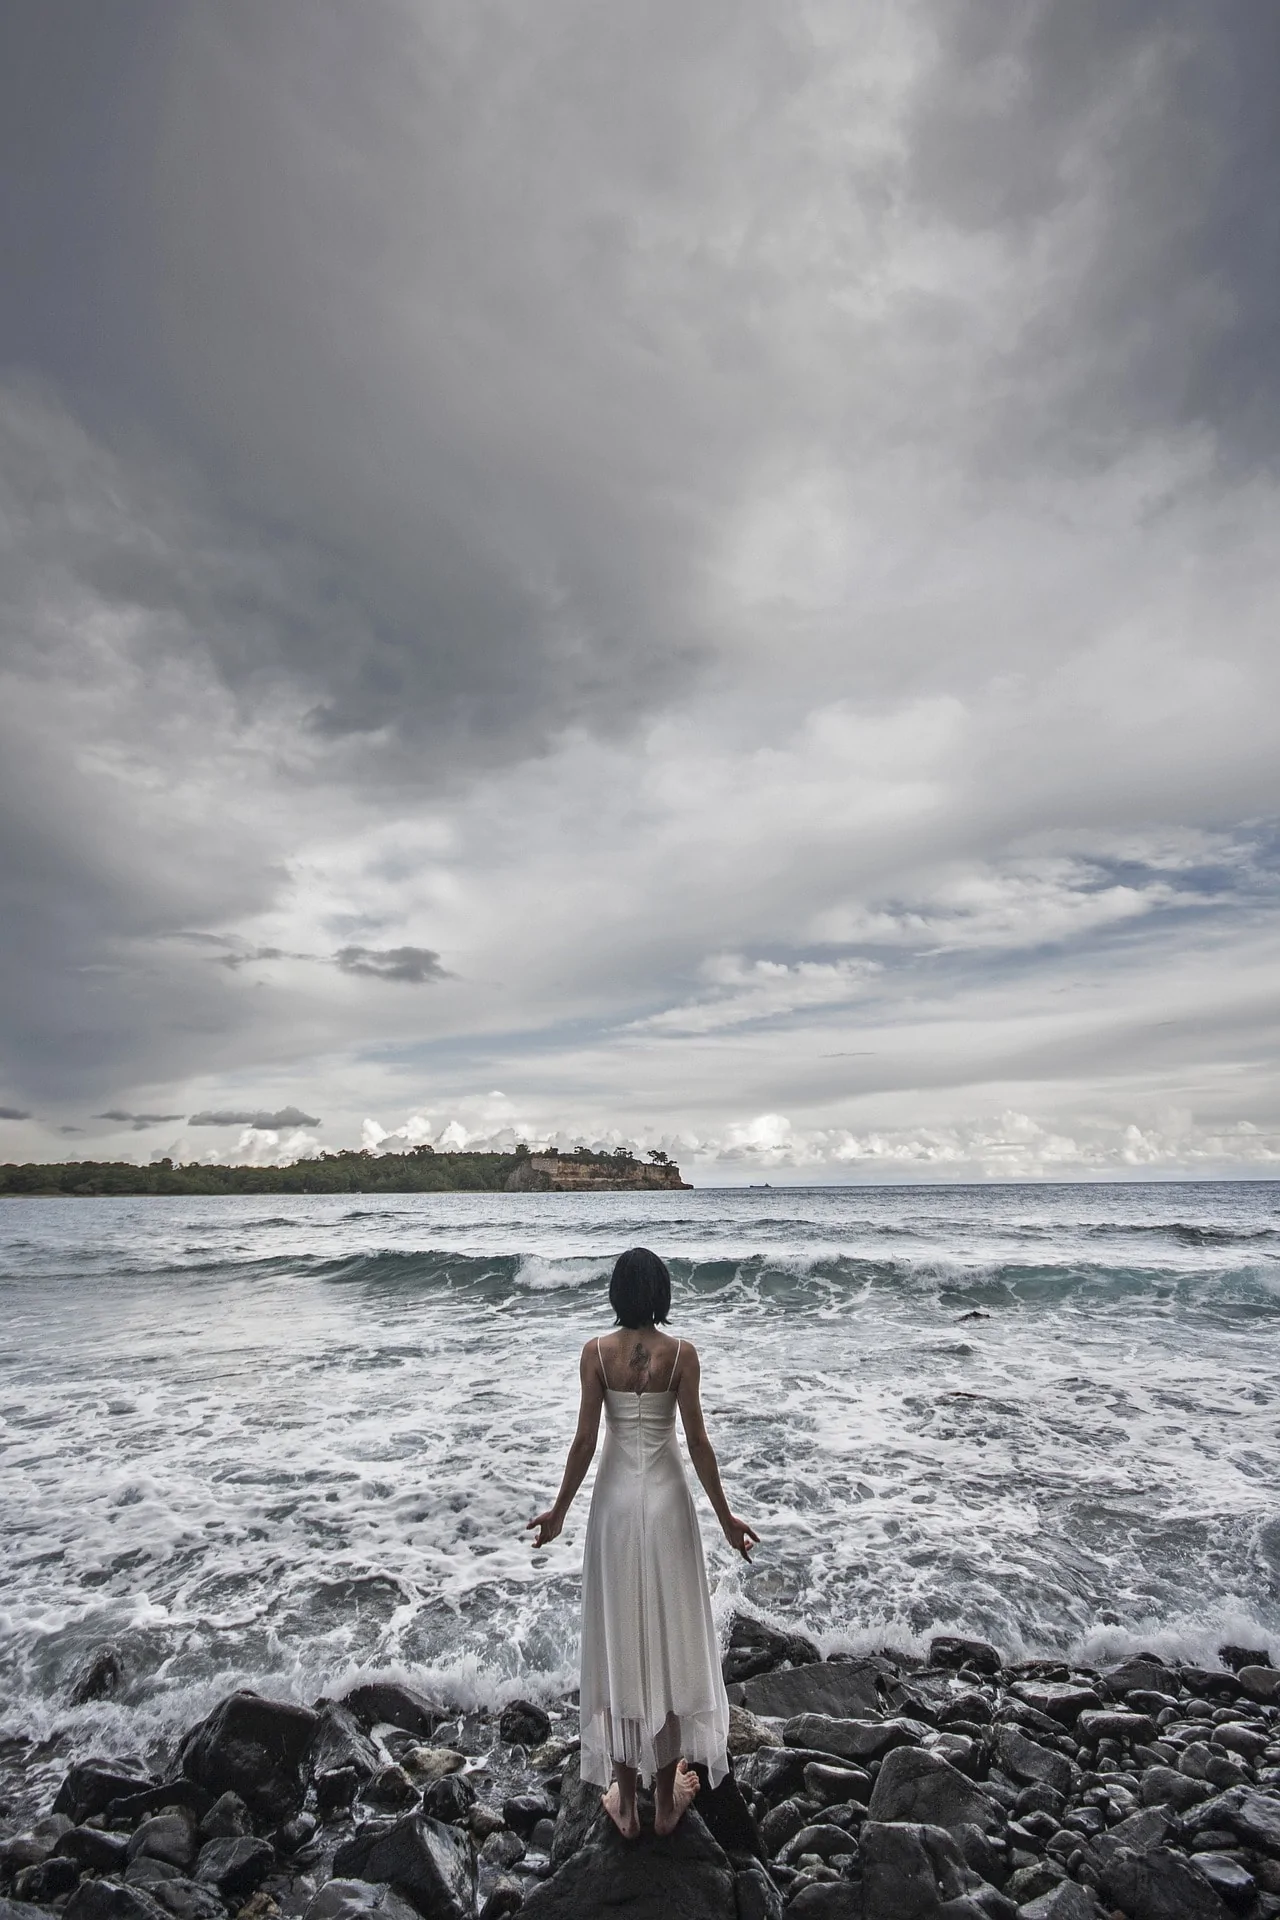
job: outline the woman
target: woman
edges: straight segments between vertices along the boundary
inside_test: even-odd
[[[700,1360],[692,1344],[659,1331],[670,1312],[670,1276],[664,1262],[645,1248],[632,1248],[617,1260],[608,1292],[617,1331],[585,1344],[580,1360],[581,1406],[556,1503],[528,1523],[540,1548],[556,1538],[595,1453],[601,1409],[605,1411],[606,1441],[590,1507],[584,1549],[580,1708],[582,1778],[603,1787],[602,1805],[626,1839],[640,1832],[636,1798],[638,1781],[654,1785],[655,1832],[672,1832],[698,1791],[690,1760],[706,1764],[713,1787],[727,1774],[728,1708],[696,1514],[675,1438],[675,1410],[679,1407],[691,1460],[729,1542],[747,1560],[758,1535],[728,1507],[699,1403]]]

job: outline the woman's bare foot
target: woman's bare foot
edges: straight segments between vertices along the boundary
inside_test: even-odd
[[[699,1780],[697,1775],[682,1758],[677,1764],[671,1784],[670,1799],[660,1783],[655,1786],[655,1834],[664,1835],[673,1832],[698,1793]]]
[[[619,1785],[616,1780],[601,1797],[601,1803],[605,1811],[618,1829],[624,1839],[634,1839],[640,1834],[640,1820],[633,1800],[629,1810],[623,1807]]]

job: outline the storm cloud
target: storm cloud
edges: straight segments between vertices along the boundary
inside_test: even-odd
[[[848,7],[479,5],[153,0],[12,0],[0,31],[0,244],[18,265],[0,297],[0,1054],[24,1153],[84,1124],[93,1153],[140,1126],[196,1127],[301,1128],[318,1108],[334,1140],[583,1138],[667,1146],[707,1176],[1273,1171],[1280,1162],[1276,596],[1280,566],[1277,23],[1262,9],[1042,0],[1003,15],[973,0]],[[291,1104],[259,1110],[263,1078]]]

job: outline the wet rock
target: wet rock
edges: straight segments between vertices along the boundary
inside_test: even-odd
[[[550,1858],[554,1867],[566,1860],[582,1846],[599,1826],[608,1822],[600,1804],[600,1788],[592,1783],[582,1781],[580,1774],[580,1756],[575,1755],[566,1765],[561,1784],[560,1801]]]
[[[869,1796],[873,1785],[872,1777],[859,1768],[837,1768],[818,1762],[808,1762],[803,1769],[803,1783],[805,1796],[821,1805],[831,1805],[861,1800]]]
[[[53,1920],[49,1910],[24,1902],[17,1902],[0,1895],[0,1920]]]
[[[1066,1727],[1073,1727],[1083,1712],[1100,1708],[1102,1703],[1098,1692],[1090,1687],[1065,1683],[1041,1683],[1021,1682],[1015,1684],[1011,1690],[1016,1697],[1039,1712]]]
[[[63,1910],[63,1920],[168,1920],[165,1911],[146,1889],[107,1879],[84,1879],[74,1891]]]
[[[782,1744],[782,1736],[774,1729],[743,1707],[731,1705],[729,1711],[729,1729],[727,1747],[730,1755],[736,1757],[748,1754],[767,1746],[777,1746]]]
[[[359,1797],[369,1806],[390,1811],[404,1811],[418,1801],[419,1790],[404,1768],[393,1762],[381,1766],[361,1787]]]
[[[885,1720],[849,1719],[810,1713],[805,1713],[788,1720],[784,1728],[785,1745],[835,1755],[862,1763],[879,1758],[896,1747],[922,1744],[932,1730],[922,1722],[899,1717]]]
[[[993,1710],[990,1701],[982,1694],[970,1689],[951,1692],[939,1707],[936,1716],[939,1727],[947,1727],[959,1722],[978,1727],[989,1725],[993,1718]]]
[[[804,1636],[780,1631],[744,1615],[736,1614],[731,1623],[727,1650],[722,1665],[726,1683],[740,1682],[788,1664],[793,1667],[821,1662],[822,1656],[816,1645]]]
[[[784,1910],[791,1920],[860,1920],[863,1913],[861,1888],[846,1883],[836,1882],[803,1886]]]
[[[661,1837],[647,1833],[637,1842],[625,1842],[606,1818],[592,1844],[582,1847],[547,1879],[528,1890],[522,1912],[532,1920],[598,1920],[607,1913],[611,1920],[737,1920],[736,1877],[733,1867],[696,1812],[689,1813],[673,1834]]]
[[[1259,1759],[1269,1744],[1267,1735],[1253,1727],[1236,1722],[1227,1722],[1216,1727],[1212,1737],[1213,1743],[1239,1755],[1248,1761],[1253,1762]]]
[[[526,1701],[514,1701],[505,1706],[499,1718],[499,1736],[506,1744],[519,1744],[529,1748],[537,1747],[549,1738],[552,1722],[544,1709],[534,1703]]]
[[[850,1852],[850,1834],[844,1829],[829,1823],[818,1823],[804,1826],[780,1849],[778,1857],[784,1865],[794,1865],[803,1855],[814,1854],[824,1861],[828,1861],[835,1855]]]
[[[1166,1808],[1153,1807],[1132,1813],[1106,1832],[1098,1835],[1092,1846],[1097,1858],[1105,1861],[1121,1851],[1128,1851],[1140,1855],[1162,1845],[1173,1829],[1173,1822]]]
[[[527,1793],[509,1797],[503,1804],[502,1810],[503,1818],[507,1826],[524,1837],[528,1836],[538,1821],[544,1818],[556,1819],[558,1809],[547,1795],[539,1793]]]
[[[1101,1911],[1091,1890],[1067,1879],[1055,1887],[1018,1908],[1019,1920],[1098,1920]]]
[[[1055,1890],[1065,1877],[1063,1868],[1057,1863],[1046,1860],[1040,1860],[1016,1869],[1006,1881],[1005,1893],[1021,1907]]]
[[[1139,1799],[1144,1806],[1167,1806],[1181,1813],[1206,1798],[1213,1790],[1200,1780],[1190,1778],[1178,1771],[1166,1766],[1159,1765],[1144,1769],[1139,1784]]]
[[[1081,1738],[1093,1744],[1104,1738],[1128,1743],[1148,1741],[1155,1737],[1155,1725],[1148,1716],[1124,1710],[1090,1709],[1081,1713],[1076,1724],[1076,1731]]]
[[[143,1885],[146,1891],[172,1920],[225,1920],[226,1909],[221,1898],[214,1889],[203,1886],[181,1874],[168,1870],[165,1877],[155,1876],[144,1881],[135,1880],[132,1868],[126,1879],[129,1885]],[[150,1861],[149,1866],[158,1867],[164,1863]]]
[[[767,1872],[759,1868],[740,1870],[736,1876],[736,1898],[737,1920],[782,1920],[783,1906],[781,1893]],[[860,1920],[860,1895],[859,1905],[855,1911],[855,1920]]]
[[[482,1842],[494,1833],[504,1830],[505,1824],[499,1810],[492,1806],[481,1803],[473,1807],[467,1819],[468,1828],[478,1843]],[[442,1817],[424,1805],[424,1811],[431,1813],[431,1817]]]
[[[875,1823],[904,1822],[922,1823],[950,1829],[968,1821],[985,1829],[992,1825],[998,1811],[991,1796],[944,1760],[919,1748],[899,1747],[882,1761],[869,1804],[870,1819]]]
[[[166,1881],[186,1878],[181,1869],[163,1860],[144,1855],[129,1862],[123,1876],[125,1884],[142,1886],[152,1892],[155,1886]]]
[[[964,1896],[976,1882],[950,1834],[932,1823],[886,1823],[871,1819],[862,1828],[860,1847],[864,1920],[933,1920],[944,1902]]]
[[[1198,1697],[1225,1704],[1235,1700],[1238,1689],[1236,1676],[1220,1670],[1185,1667],[1180,1669],[1178,1676],[1183,1686]]]
[[[415,1813],[399,1820],[372,1842],[360,1877],[393,1885],[407,1898],[425,1920],[455,1920],[455,1916],[470,1916],[474,1910],[477,1872],[475,1851],[471,1838],[454,1827]]]
[[[71,1891],[77,1884],[81,1876],[81,1868],[74,1860],[54,1854],[43,1861],[24,1868],[15,1876],[14,1893],[22,1901],[42,1904],[55,1901]]]
[[[1223,1665],[1238,1673],[1241,1669],[1254,1664],[1270,1669],[1272,1665],[1269,1651],[1264,1648],[1248,1648],[1228,1643],[1218,1649],[1218,1656]]]
[[[844,1717],[878,1714],[882,1703],[876,1683],[878,1668],[871,1663],[823,1661],[813,1664],[773,1671],[734,1685],[729,1696],[732,1702],[746,1707],[753,1715],[787,1719],[807,1713]]]
[[[402,1763],[406,1771],[422,1782],[429,1782],[462,1770],[466,1765],[466,1756],[456,1749],[448,1747],[416,1746],[406,1751]]]
[[[357,1796],[361,1783],[361,1776],[352,1765],[331,1770],[316,1777],[314,1782],[317,1808],[323,1817],[348,1809]]]
[[[144,1821],[134,1832],[127,1844],[127,1856],[130,1861],[141,1855],[161,1860],[184,1871],[194,1863],[198,1848],[196,1823],[188,1811],[181,1809],[159,1813]]]
[[[524,1900],[524,1891],[519,1881],[509,1877],[502,1877],[494,1885],[480,1909],[479,1920],[505,1920],[521,1910]]]
[[[264,1698],[250,1691],[239,1691],[220,1703],[206,1720],[186,1737],[181,1750],[181,1766],[187,1777],[215,1795],[234,1790],[260,1818],[278,1821],[300,1811],[307,1787],[303,1768],[318,1726],[318,1716],[310,1709]]]
[[[241,1837],[252,1833],[252,1820],[248,1807],[238,1794],[228,1791],[218,1797],[199,1823],[198,1832],[202,1839],[229,1838]]]
[[[70,1704],[80,1705],[113,1697],[125,1674],[125,1663],[120,1649],[112,1644],[105,1644],[91,1653],[72,1678],[68,1693]]]
[[[305,1908],[304,1920],[365,1920],[376,1915],[379,1920],[418,1920],[416,1909],[390,1886],[354,1879],[332,1879],[316,1893]]]
[[[67,1815],[72,1824],[80,1824],[89,1818],[105,1812],[112,1802],[132,1795],[154,1784],[149,1776],[125,1763],[104,1759],[89,1759],[70,1768],[62,1783],[54,1803],[54,1812]]]
[[[1175,1696],[1179,1689],[1178,1674],[1162,1662],[1152,1658],[1134,1657],[1103,1673],[1101,1677],[1112,1695],[1119,1699],[1136,1690],[1156,1691]]]
[[[1252,1901],[1256,1888],[1256,1880],[1237,1859],[1222,1853],[1208,1852],[1196,1854],[1193,1859],[1194,1867],[1229,1906],[1239,1908],[1246,1906]]]
[[[283,1823],[272,1836],[272,1842],[278,1853],[289,1855],[297,1854],[310,1845],[316,1834],[319,1823],[315,1815],[304,1812]]]
[[[1074,1775],[1073,1767],[1066,1756],[1039,1743],[1013,1725],[1001,1725],[995,1734],[994,1757],[1005,1774],[1022,1785],[1038,1782],[1065,1796],[1071,1791]]]
[[[1280,1703],[1280,1669],[1259,1665],[1247,1665],[1238,1670],[1236,1677],[1240,1690],[1251,1699],[1265,1703]]]
[[[524,1840],[512,1830],[505,1828],[489,1837],[480,1849],[479,1858],[481,1864],[502,1871],[513,1866],[524,1858],[526,1847]]]
[[[977,1673],[995,1675],[1001,1671],[1002,1661],[999,1651],[988,1643],[958,1636],[936,1636],[930,1643],[929,1666],[958,1669],[966,1667]]]
[[[870,1792],[870,1777],[866,1771],[831,1754],[811,1749],[782,1747],[760,1750],[738,1764],[735,1770],[739,1785],[745,1793],[773,1803],[802,1790],[805,1767],[814,1762],[828,1767],[841,1766],[857,1776],[861,1787],[865,1782],[865,1791]]]
[[[732,1771],[716,1787],[712,1788],[706,1766],[696,1765],[694,1769],[699,1778],[700,1788],[696,1803],[699,1815],[712,1837],[738,1865],[742,1865],[746,1856],[753,1856],[762,1862],[767,1858],[766,1849],[753,1813]]]
[[[351,1768],[362,1782],[372,1777],[383,1763],[382,1756],[370,1738],[358,1715],[347,1702],[328,1702],[321,1713],[309,1755],[309,1767],[317,1781],[330,1774]]]
[[[1263,1789],[1234,1788],[1204,1802],[1185,1817],[1184,1824],[1188,1830],[1197,1833],[1212,1829],[1222,1829],[1236,1836],[1247,1845],[1280,1859],[1280,1795]]]
[[[126,1863],[127,1842],[124,1836],[91,1826],[75,1826],[59,1838],[54,1848],[54,1853],[72,1860],[82,1869],[109,1874],[118,1869],[122,1871]]]
[[[274,1849],[264,1840],[246,1836],[209,1840],[200,1851],[194,1877],[198,1883],[215,1888],[225,1900],[239,1902],[248,1898],[262,1883],[275,1866]]]
[[[1142,1855],[1122,1850],[1105,1864],[1100,1883],[1104,1897],[1135,1920],[1227,1920],[1229,1909],[1205,1878],[1180,1855],[1167,1848],[1158,1848]]]
[[[340,1703],[351,1711],[366,1729],[382,1723],[403,1729],[424,1740],[429,1739],[444,1717],[431,1704],[426,1698],[408,1686],[392,1681],[363,1682],[349,1690]]]
[[[464,1774],[454,1773],[429,1784],[422,1796],[422,1811],[430,1817],[451,1824],[467,1824],[476,1803],[476,1790]]]
[[[812,1822],[818,1809],[811,1800],[791,1797],[782,1801],[768,1812],[760,1823],[759,1829],[763,1843],[770,1856],[778,1854],[794,1835]]]

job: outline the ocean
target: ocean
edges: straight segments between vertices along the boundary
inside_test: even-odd
[[[25,1772],[89,1751],[152,1755],[236,1685],[306,1700],[386,1670],[464,1706],[559,1692],[576,1684],[578,1580],[589,1480],[561,1540],[534,1554],[522,1525],[553,1497],[575,1416],[579,1345],[608,1326],[606,1278],[617,1251],[640,1242],[667,1257],[675,1279],[672,1327],[701,1350],[707,1418],[732,1506],[763,1535],[750,1568],[731,1554],[699,1495],[715,1605],[723,1622],[738,1606],[809,1632],[824,1649],[922,1648],[937,1630],[986,1636],[1014,1657],[1068,1653],[1095,1662],[1141,1647],[1211,1661],[1223,1640],[1280,1648],[1280,1185],[1260,1183],[745,1190],[603,1195],[435,1195],[0,1202],[0,1486],[5,1541],[0,1607],[0,1766]],[[121,1651],[125,1674],[113,1699],[70,1706],[67,1693],[86,1656],[109,1642]]]

